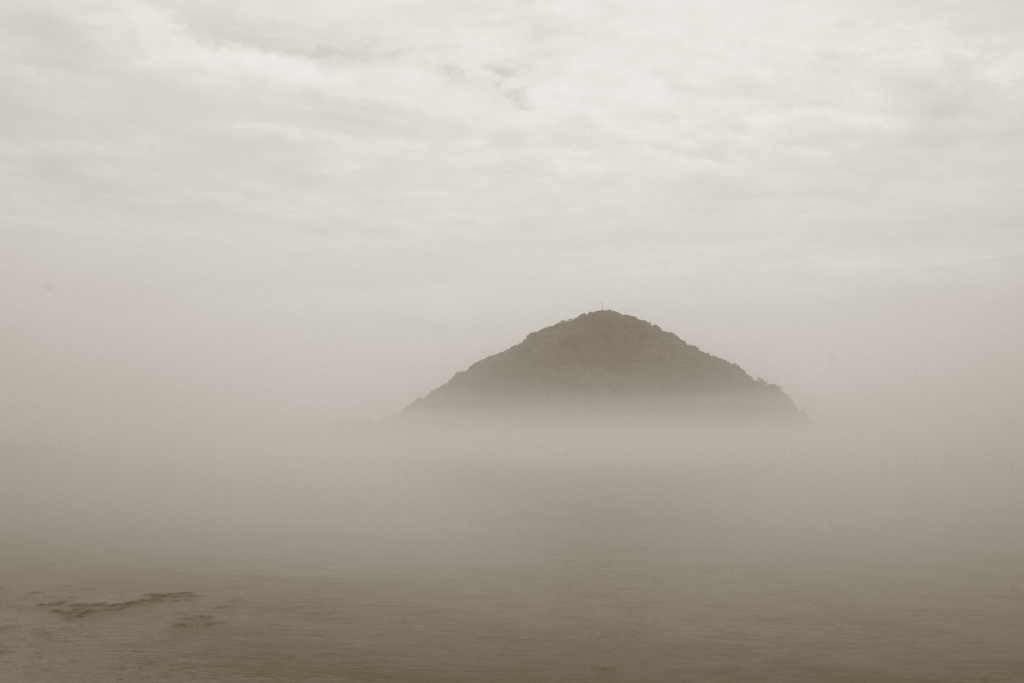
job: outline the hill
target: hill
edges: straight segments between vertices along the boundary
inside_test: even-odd
[[[522,342],[502,352],[480,360],[406,408],[406,413],[426,410],[513,409],[527,410],[611,408],[650,412],[719,412],[733,415],[804,416],[780,387],[752,377],[737,365],[707,353],[649,322],[608,309],[587,313],[529,334]]]

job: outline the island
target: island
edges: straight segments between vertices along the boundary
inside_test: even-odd
[[[805,415],[779,386],[751,376],[739,366],[705,352],[652,323],[611,310],[597,310],[530,333],[521,343],[481,360],[454,375],[450,380],[407,406],[404,414],[498,412],[615,411],[684,418],[697,416],[750,417],[807,420]]]

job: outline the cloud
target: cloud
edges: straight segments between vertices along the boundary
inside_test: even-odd
[[[253,244],[340,245],[355,250],[425,245],[491,251],[515,246],[536,252],[611,244],[642,261],[665,247],[707,244],[759,245],[775,238],[814,249],[890,249],[893,243],[954,251],[980,239],[994,254],[1019,246],[1017,189],[1024,137],[1017,113],[1024,88],[1024,23],[1005,3],[945,4],[936,12],[878,3],[540,2],[458,3],[302,3],[286,11],[271,2],[95,0],[86,4],[18,3],[6,6],[2,72],[6,137],[0,143],[11,194],[7,216],[75,230],[75,225],[137,225],[113,230],[120,238],[165,240],[167,231],[193,244],[214,233]]]

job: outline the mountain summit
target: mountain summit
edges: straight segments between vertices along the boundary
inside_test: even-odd
[[[739,366],[705,352],[653,324],[609,309],[587,313],[529,334],[522,342],[504,351],[481,360],[453,376],[451,380],[408,406],[406,412],[430,409],[585,409],[597,407],[661,412],[668,411],[799,417],[803,415],[780,387],[751,377]]]

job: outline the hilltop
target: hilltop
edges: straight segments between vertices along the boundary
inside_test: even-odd
[[[655,325],[635,317],[608,310],[587,313],[531,333],[519,344],[475,363],[406,408],[407,413],[427,410],[512,409],[530,410],[559,408],[586,409],[594,407],[664,412],[712,412],[729,414],[804,417],[780,387],[754,378],[737,365],[707,353]]]

